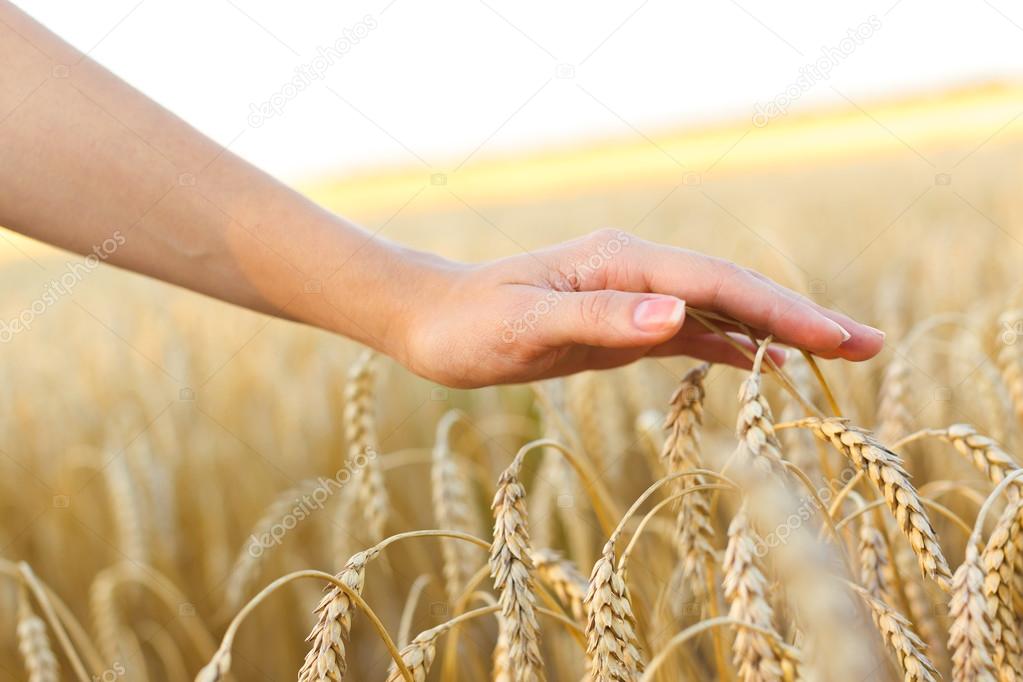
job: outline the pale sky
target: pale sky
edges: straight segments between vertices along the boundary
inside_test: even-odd
[[[800,92],[789,111],[889,95],[977,81],[1023,77],[1023,7],[1008,0],[812,2],[630,0],[621,2],[504,0],[289,2],[262,0],[108,0],[93,1],[15,0],[18,5],[81,49],[221,143],[273,173],[290,180],[359,171],[382,166],[425,164],[451,170],[466,158],[610,137],[655,135],[658,130],[724,119],[751,119],[756,109],[789,89]],[[832,55],[829,77],[806,80],[807,69],[826,53]],[[349,36],[330,64],[316,52]],[[866,25],[868,37],[842,43],[849,31]],[[279,105],[272,116],[251,114],[271,99]],[[310,84],[297,92],[285,86],[297,76]],[[307,76],[315,68],[323,68],[318,80]]]

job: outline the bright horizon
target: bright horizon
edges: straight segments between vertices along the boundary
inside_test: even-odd
[[[689,10],[661,0],[594,6],[574,0],[551,6],[475,0],[460,0],[443,11],[406,0],[356,1],[340,6],[312,3],[289,7],[268,1],[216,0],[207,3],[154,0],[109,1],[89,4],[19,0],[17,4],[66,39],[236,153],[292,182],[383,167],[416,166],[449,172],[483,157],[514,151],[570,146],[596,139],[652,136],[663,130],[746,118],[787,97],[786,112],[797,113],[831,104],[850,106],[883,98],[977,82],[1019,79],[1023,74],[1023,11],[1000,1],[923,7],[917,0],[892,0],[852,6],[831,2],[796,7],[749,2],[716,3]]]

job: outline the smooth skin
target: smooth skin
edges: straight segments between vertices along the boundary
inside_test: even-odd
[[[604,230],[545,250],[475,265],[457,263],[390,243],[329,212],[217,144],[67,44],[11,4],[0,0],[0,225],[82,255],[115,236],[119,245],[105,261],[241,306],[345,335],[392,357],[416,373],[441,384],[462,388],[526,381],[624,365],[645,356],[683,355],[746,367],[745,357],[684,312],[687,305],[739,320],[758,335],[826,357],[860,361],[878,354],[885,335],[731,262],[674,247],[652,243],[616,230]],[[771,350],[777,362],[784,358],[782,349]]]

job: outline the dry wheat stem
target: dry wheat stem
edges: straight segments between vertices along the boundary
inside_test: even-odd
[[[519,449],[508,468],[521,469],[525,457],[531,452],[540,448],[548,448],[560,452],[568,462],[579,478],[583,490],[589,498],[595,515],[604,533],[610,533],[614,525],[613,519],[620,515],[616,505],[601,478],[596,474],[585,460],[563,444],[555,440],[547,438],[542,438],[528,442]]]
[[[627,579],[628,571],[628,562],[639,540],[658,512],[667,506],[691,495],[697,495],[704,491],[722,490],[733,491],[738,491],[737,487],[720,484],[705,484],[677,492],[660,501],[647,512],[641,519],[619,559],[619,570],[625,580]]]
[[[77,646],[88,661],[88,667],[98,673],[104,669],[103,659],[95,645],[69,608],[54,591],[44,584],[38,583],[45,597],[49,602],[58,621],[66,626],[70,633],[68,641]],[[23,579],[18,565],[5,559],[0,558],[0,572],[18,581]]]
[[[770,640],[782,662],[785,682],[793,682],[798,679],[797,669],[802,660],[799,651],[786,643],[774,628],[764,628],[748,622],[726,616],[704,620],[688,627],[671,638],[650,662],[639,682],[654,682],[658,671],[676,649],[691,639],[708,630],[725,626],[760,635]]]
[[[412,620],[422,595],[433,579],[429,574],[424,574],[417,577],[410,587],[400,616],[398,632],[395,638],[398,647],[402,649],[409,644],[409,637],[411,632]]]
[[[844,419],[806,419],[800,424],[809,428],[820,439],[831,444],[865,473],[877,489],[881,491],[890,510],[917,555],[921,571],[928,577],[947,587],[951,574],[932,526],[920,498],[912,484],[900,458],[881,444],[869,431],[850,425]]]
[[[28,564],[24,562],[18,562],[18,568],[19,576],[23,581],[42,611],[44,616],[80,682],[91,682],[91,678],[56,614],[45,589]]]

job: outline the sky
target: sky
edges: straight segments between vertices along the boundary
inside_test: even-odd
[[[481,157],[624,136],[656,136],[658,131],[728,120],[765,120],[814,108],[976,82],[1023,77],[1023,7],[1007,0],[892,0],[844,3],[827,0],[815,2],[624,0],[620,2],[457,0],[429,3],[406,0],[319,2],[250,0],[98,0],[91,2],[15,0],[16,4],[77,47],[217,141],[274,174],[292,182],[415,164],[452,169]]]

